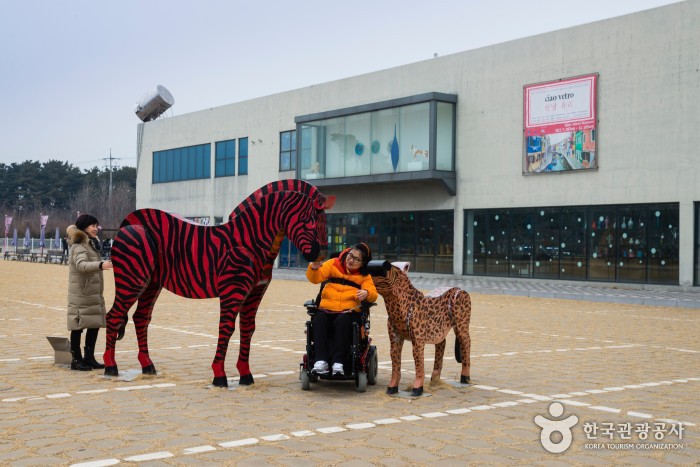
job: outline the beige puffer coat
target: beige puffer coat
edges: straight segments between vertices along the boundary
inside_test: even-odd
[[[67,228],[68,242],[70,246],[69,257],[69,275],[67,321],[68,331],[106,327],[106,309],[103,294],[104,290],[103,273],[101,269],[101,257],[86,233],[72,225]]]

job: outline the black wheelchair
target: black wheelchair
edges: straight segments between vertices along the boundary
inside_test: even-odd
[[[317,374],[312,372],[312,368],[315,361],[315,347],[313,339],[313,325],[312,320],[315,313],[320,312],[314,300],[308,300],[304,304],[311,319],[306,322],[306,352],[300,364],[300,374],[301,388],[309,391],[311,382],[316,382],[320,379],[325,380],[354,380],[357,392],[365,392],[368,384],[375,385],[377,380],[378,360],[376,346],[371,345],[369,311],[376,303],[364,302],[361,306],[359,322],[353,322],[351,344],[345,355],[345,359],[343,363],[345,370],[344,374]]]
[[[354,380],[357,392],[365,392],[368,384],[373,385],[377,384],[378,362],[377,346],[371,345],[370,330],[370,309],[377,303],[369,302],[362,302],[359,311],[360,317],[359,322],[353,323],[349,349],[347,350],[345,360],[343,364],[345,370],[344,374],[317,374],[312,372],[313,365],[316,360],[315,355],[315,348],[313,340],[313,316],[319,311],[318,304],[320,300],[321,290],[316,299],[307,300],[304,305],[311,319],[306,322],[306,352],[300,365],[301,390],[309,390],[312,382],[315,383],[319,380]],[[391,267],[387,261],[369,261],[368,268],[370,274],[378,275],[386,273],[387,269]],[[325,284],[321,284],[321,289]]]

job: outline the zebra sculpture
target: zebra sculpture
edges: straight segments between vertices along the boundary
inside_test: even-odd
[[[240,376],[239,384],[246,385],[255,383],[248,365],[251,339],[255,328],[256,311],[272,277],[272,267],[285,234],[309,262],[319,260],[327,247],[325,210],[333,207],[335,196],[325,196],[313,186],[301,180],[281,180],[262,187],[245,199],[231,214],[227,223],[217,226],[198,225],[158,209],[142,209],[133,212],[124,219],[112,245],[115,285],[115,301],[107,316],[106,350],[104,354],[105,375],[118,376],[115,354],[116,341],[123,336],[130,308],[138,301],[133,317],[139,347],[138,358],[144,374],[157,374],[148,352],[147,330],[155,303],[163,287],[182,297],[198,299],[220,297],[219,335],[215,357],[212,364],[214,386],[228,387],[224,364],[229,341],[235,329],[235,319],[240,314],[240,346],[237,367]]]

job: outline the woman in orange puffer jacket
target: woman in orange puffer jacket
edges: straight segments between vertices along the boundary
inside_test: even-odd
[[[370,275],[366,273],[366,266],[372,258],[370,248],[365,243],[358,243],[354,247],[343,250],[339,257],[322,262],[314,262],[309,264],[306,275],[310,282],[316,284],[326,282],[322,290],[319,310],[313,317],[313,336],[315,344],[316,361],[312,371],[318,374],[328,374],[330,360],[333,374],[344,374],[343,364],[349,343],[353,322],[359,322],[360,303],[364,301],[375,302],[379,296]],[[333,336],[332,342],[329,335]]]

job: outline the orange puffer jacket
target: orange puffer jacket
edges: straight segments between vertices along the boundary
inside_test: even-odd
[[[357,307],[359,303],[356,298],[356,294],[359,289],[367,290],[368,294],[366,301],[371,302],[375,302],[379,296],[370,275],[362,275],[358,273],[351,273],[345,269],[339,258],[336,258],[325,261],[319,269],[313,270],[310,264],[307,269],[306,276],[309,281],[314,284],[319,284],[332,278],[340,279],[344,279],[359,285],[359,288],[349,285],[330,282],[324,286],[319,307],[328,311],[339,312],[349,310]]]

